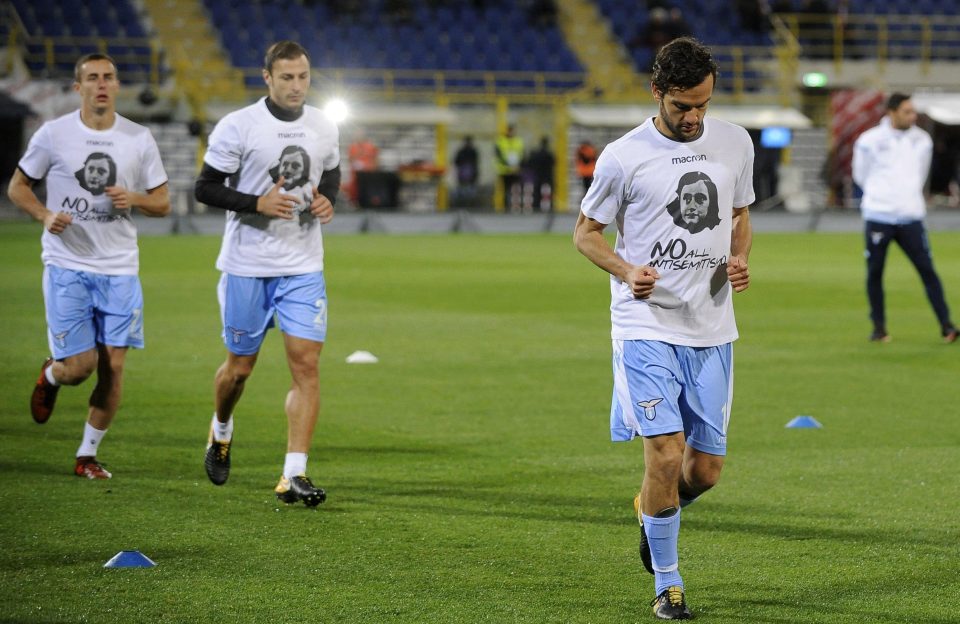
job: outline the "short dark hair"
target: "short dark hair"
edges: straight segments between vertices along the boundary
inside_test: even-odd
[[[274,63],[279,59],[294,60],[302,56],[306,57],[309,63],[310,57],[306,50],[303,46],[296,42],[288,40],[284,40],[275,43],[268,48],[264,58],[264,68],[267,72],[272,74],[272,68]]]
[[[713,58],[710,50],[696,39],[689,37],[680,37],[664,45],[657,53],[653,67],[651,82],[660,91],[665,94],[674,89],[684,90],[692,88],[703,82],[709,75],[713,75],[715,83],[717,76],[717,65]]]
[[[889,111],[896,111],[903,102],[909,100],[912,96],[899,92],[895,92],[890,95],[886,103],[886,109]]]
[[[89,61],[104,60],[110,62],[113,66],[115,75],[117,72],[117,65],[113,58],[106,54],[100,53],[89,53],[80,57],[77,61],[75,65],[74,77],[76,82],[80,84],[82,77],[82,66]]]

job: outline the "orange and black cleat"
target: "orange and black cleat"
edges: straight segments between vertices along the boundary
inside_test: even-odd
[[[112,478],[112,474],[105,469],[94,457],[85,456],[76,458],[75,475],[79,477],[83,477],[92,480],[104,480]]]
[[[30,402],[31,414],[35,422],[42,424],[46,422],[50,417],[54,408],[59,388],[48,381],[45,374],[47,369],[53,364],[54,358],[48,358],[42,365],[39,376],[32,393]]]

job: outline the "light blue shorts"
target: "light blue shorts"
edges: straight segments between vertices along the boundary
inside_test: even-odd
[[[218,294],[221,310],[224,343],[229,351],[238,355],[251,355],[258,352],[268,329],[274,326],[278,320],[281,331],[289,335],[318,342],[324,342],[327,328],[327,306],[324,277],[322,272],[301,275],[263,278],[243,277],[223,273],[219,281]]]
[[[686,347],[648,340],[613,340],[614,387],[611,414],[611,436],[613,441],[628,441],[637,436],[647,437],[683,431],[688,445],[700,451],[715,455],[726,455],[726,436],[732,401],[732,343],[711,347]]]
[[[46,265],[43,272],[42,286],[44,295],[50,349],[54,359],[61,359],[94,349],[98,343],[109,346],[143,348],[143,295],[139,278],[135,275],[111,275],[66,269],[52,265]]]

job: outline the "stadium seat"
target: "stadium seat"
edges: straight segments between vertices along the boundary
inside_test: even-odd
[[[204,0],[231,60],[241,66],[248,61],[239,47],[229,42],[239,39],[238,26],[246,31],[246,46],[260,51],[275,37],[265,25],[276,23],[298,24],[300,35],[308,31],[316,33],[311,39],[322,41],[321,47],[305,42],[315,62],[327,67],[374,67],[388,69],[461,70],[583,71],[556,27],[534,32],[528,28],[526,11],[521,3],[490,3],[480,10],[467,3],[439,3],[426,0],[411,0],[414,24],[394,25],[386,17],[382,0],[372,0],[365,5],[364,15],[339,24],[338,28],[323,28],[332,21],[324,3],[313,3],[306,8],[299,4],[232,2],[228,0]]]

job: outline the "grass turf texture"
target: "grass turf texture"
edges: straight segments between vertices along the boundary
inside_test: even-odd
[[[212,237],[162,237],[141,239],[147,349],[129,354],[123,406],[99,453],[115,477],[109,482],[85,482],[70,475],[92,381],[62,391],[51,422],[37,427],[28,416],[28,395],[46,351],[40,282],[38,225],[0,225],[2,360],[0,520],[0,622],[424,622],[651,622],[652,581],[638,562],[631,499],[642,478],[640,445],[608,442],[610,381],[606,278],[560,236],[337,236],[327,239],[330,333],[321,362],[323,405],[309,472],[329,492],[328,502],[316,510],[278,505],[272,493],[286,448],[282,403],[289,382],[278,334],[271,332],[237,412],[232,475],[223,488],[206,481],[202,459],[212,405],[212,375],[222,359],[213,264],[220,240]],[[701,622],[956,622],[960,591],[957,506],[960,459],[956,406],[960,345],[943,346],[918,279],[899,251],[892,251],[886,279],[892,344],[869,344],[860,235],[758,235],[751,261],[753,286],[736,300],[742,338],[736,345],[736,388],[727,466],[719,487],[684,513],[680,549],[689,602]],[[938,268],[960,317],[960,232],[932,235]],[[138,549],[159,564],[148,570],[104,570],[102,564],[123,549]],[[811,414],[826,426],[821,431],[783,428],[797,414]],[[344,357],[360,348],[380,356],[378,365],[347,365]]]

